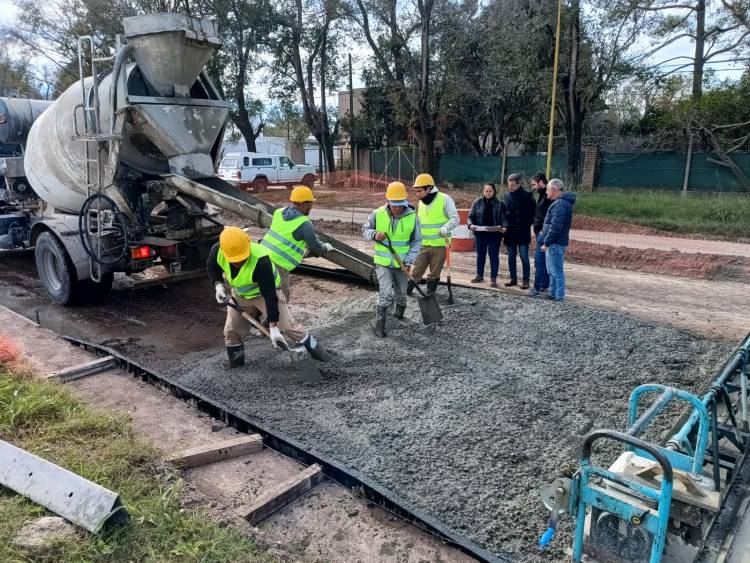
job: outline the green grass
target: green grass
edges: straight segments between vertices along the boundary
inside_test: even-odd
[[[249,538],[213,522],[204,511],[181,508],[181,482],[176,473],[163,462],[156,451],[132,435],[124,419],[103,414],[77,400],[60,385],[35,380],[12,371],[0,362],[0,437],[119,493],[130,515],[129,524],[95,534],[79,530],[75,538],[29,552],[12,544],[15,533],[28,521],[47,514],[46,510],[9,490],[0,488],[0,562],[26,561],[58,563],[92,561],[256,562],[272,560]]]
[[[591,194],[579,193],[574,210],[578,214],[604,218],[641,225],[671,232],[689,234],[699,234],[734,239],[741,237],[750,237],[750,197],[743,195],[711,196],[696,196],[682,197],[678,194],[641,192],[637,193],[599,192]]]

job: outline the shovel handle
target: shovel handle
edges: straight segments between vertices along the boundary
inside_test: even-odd
[[[411,274],[406,268],[405,264],[392,247],[390,239],[387,233],[385,235],[386,246],[393,257],[408,280],[412,282],[417,290],[423,298],[427,299],[427,295],[424,292],[414,280],[413,276]]]
[[[226,302],[228,306],[234,309],[242,315],[245,319],[265,336],[270,339],[270,333],[263,325],[243,310],[241,308],[234,297],[231,295],[231,300]],[[277,344],[284,352],[288,352],[289,350],[288,346],[282,342],[278,342]]]

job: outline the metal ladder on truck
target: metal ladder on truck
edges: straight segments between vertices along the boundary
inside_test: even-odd
[[[81,241],[90,258],[90,274],[92,281],[99,283],[102,278],[102,265],[109,263],[103,256],[103,240],[106,236],[116,233],[118,229],[114,228],[118,212],[114,203],[110,199],[111,209],[104,209],[90,205],[96,199],[99,205],[108,199],[102,194],[103,186],[102,170],[103,166],[102,151],[106,144],[112,153],[112,143],[119,143],[123,136],[112,133],[103,133],[101,129],[99,87],[99,79],[96,63],[112,62],[113,57],[97,57],[95,53],[95,44],[93,36],[80,36],[77,43],[79,75],[82,97],[82,103],[75,106],[73,115],[76,139],[84,143],[84,151],[87,199],[81,210]],[[85,45],[88,41],[89,47],[89,57],[91,68],[91,83],[87,89],[85,81],[84,61]],[[79,131],[78,120],[78,109],[82,109],[83,131]],[[119,35],[115,49],[119,49]],[[120,77],[112,77],[116,81]]]

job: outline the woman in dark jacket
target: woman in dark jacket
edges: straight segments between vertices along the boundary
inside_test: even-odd
[[[497,287],[497,279],[499,268],[499,256],[502,234],[507,229],[508,223],[503,204],[497,197],[495,185],[491,183],[486,183],[483,188],[483,196],[473,202],[468,217],[468,225],[476,239],[477,261],[477,274],[471,283],[480,283],[484,281],[484,273],[486,256],[489,252],[491,276],[490,287]]]

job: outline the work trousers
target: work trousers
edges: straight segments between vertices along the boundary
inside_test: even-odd
[[[405,274],[398,268],[390,268],[385,266],[375,265],[379,288],[378,306],[387,308],[391,306],[394,302],[403,306],[407,306],[407,296],[406,292],[407,286],[407,279]]]
[[[250,331],[251,325],[239,312],[228,306],[227,311],[227,316],[224,329],[225,342],[228,347],[241,344]],[[298,342],[304,339],[308,333],[303,327],[295,323],[289,313],[284,295],[281,290],[276,290],[278,301],[279,315],[278,328],[286,338]],[[249,300],[239,297],[233,290],[233,294],[242,309],[251,316],[256,318],[267,313],[265,301],[262,295]]]
[[[550,284],[550,278],[546,268],[546,258],[545,253],[541,251],[541,247],[543,244],[543,237],[540,233],[536,238],[536,244],[534,256],[535,272],[534,285],[534,289],[538,291],[547,290]]]
[[[509,276],[512,281],[517,281],[517,255],[520,255],[522,267],[523,280],[528,282],[530,276],[529,245],[523,245],[514,243],[508,244],[506,241],[506,245],[508,252],[508,256]]]
[[[491,278],[497,278],[499,271],[499,257],[502,235],[498,233],[475,232],[475,236],[477,257],[477,275],[483,278],[485,267],[487,254],[489,254],[490,270],[490,274]]]
[[[430,267],[430,272],[426,279],[431,280],[439,280],[442,269],[446,259],[446,246],[422,246],[419,254],[416,259],[412,268],[412,276],[417,283],[422,280],[428,266]]]
[[[567,246],[553,244],[547,247],[546,253],[546,268],[550,278],[549,295],[557,301],[563,301],[565,297],[565,284],[564,261],[564,256]]]
[[[280,288],[288,304],[290,300],[290,287],[291,281],[290,276],[290,272],[280,266],[276,265],[275,267],[279,274],[281,281]]]

